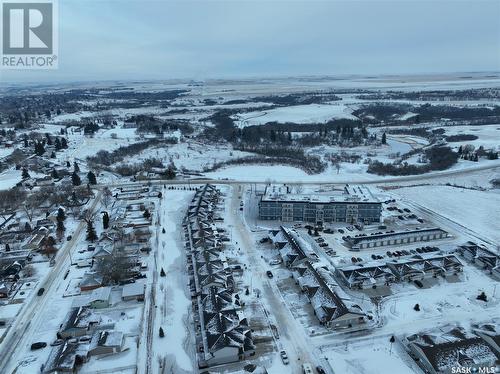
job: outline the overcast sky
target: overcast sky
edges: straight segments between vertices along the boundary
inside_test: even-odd
[[[423,0],[363,1],[183,1],[107,0],[59,0],[60,36],[59,67],[58,71],[0,71],[0,82],[107,80],[114,79],[226,78],[239,77],[304,75],[384,74],[490,71],[500,71],[500,1]]]

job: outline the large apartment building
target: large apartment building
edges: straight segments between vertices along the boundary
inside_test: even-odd
[[[315,194],[298,193],[294,191],[293,187],[285,185],[268,185],[259,203],[259,218],[263,220],[277,220],[287,222],[309,222],[319,224],[337,222],[357,223],[355,222],[371,223],[380,222],[382,205],[367,187],[346,185],[343,190],[332,191],[327,193]]]

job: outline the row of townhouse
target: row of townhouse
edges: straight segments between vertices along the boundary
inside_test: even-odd
[[[185,232],[185,240],[187,255],[187,269],[190,280],[190,287],[196,335],[197,353],[199,368],[229,363],[245,359],[255,354],[255,347],[248,321],[243,312],[233,275],[224,255],[222,238],[214,223],[214,212],[220,199],[220,193],[213,185],[205,185],[197,190],[193,199],[189,206],[183,225]]]
[[[402,342],[410,355],[425,373],[435,374],[448,373],[497,373],[500,361],[500,326],[497,319],[491,322],[473,325],[470,332],[459,326],[448,325],[405,337]]]
[[[271,230],[269,237],[279,252],[284,264],[289,268],[296,282],[307,296],[313,308],[314,313],[322,325],[332,329],[349,328],[363,325],[368,317],[356,303],[345,293],[334,279],[332,274],[328,267],[320,263],[318,258],[310,246],[296,231],[281,226],[279,230]]]
[[[444,255],[437,255],[425,256],[417,255],[407,259],[397,260],[386,262],[376,262],[367,264],[353,265],[336,269],[337,276],[351,289],[356,288],[360,289],[375,288],[397,282],[411,281],[428,279],[434,277],[441,276],[445,277],[460,274],[463,270],[463,265],[455,255],[449,254]]]
[[[457,248],[457,252],[467,260],[467,261],[472,263],[488,272],[493,278],[500,281],[500,255],[494,252],[483,245],[479,245],[470,241],[462,245]]]
[[[417,242],[437,240],[448,238],[449,234],[445,230],[438,228],[418,228],[410,230],[367,235],[361,234],[353,237],[351,236],[346,236],[342,238],[350,249],[354,251],[364,249],[386,246],[409,244]]]

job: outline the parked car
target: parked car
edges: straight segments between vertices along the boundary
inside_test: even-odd
[[[279,258],[275,258],[277,259],[273,259],[268,263],[271,265],[277,265],[281,263],[283,261]]]
[[[344,230],[342,229],[338,229],[338,232],[342,234],[344,234]]]
[[[414,282],[419,288],[423,288],[423,283],[419,280],[415,280]]]
[[[79,342],[89,342],[91,340],[91,336],[87,335],[83,336],[82,335],[79,339]]]
[[[322,366],[317,366],[316,369],[317,373],[320,374],[326,374],[326,373]]]
[[[36,342],[31,345],[31,350],[36,350],[44,348],[48,345],[47,344],[46,342]]]
[[[39,289],[37,293],[38,296],[42,296],[45,290],[43,287]]]
[[[302,366],[302,368],[303,374],[313,374],[313,372],[312,365],[309,363],[304,363]]]
[[[273,274],[269,269],[266,273],[268,277],[269,278],[273,278]]]
[[[285,351],[284,350],[280,352],[280,356],[282,361],[284,365],[288,365],[289,363],[289,359]]]
[[[64,340],[62,339],[57,339],[52,343],[49,345],[54,346],[58,346],[64,343]]]

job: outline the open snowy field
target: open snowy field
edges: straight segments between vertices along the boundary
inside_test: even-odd
[[[421,186],[395,190],[395,193],[406,199],[411,200],[425,207],[438,213],[451,220],[459,223],[496,242],[500,241],[500,223],[493,212],[496,211],[498,216],[498,207],[500,207],[500,194],[496,191],[480,191],[457,188],[445,186]]]
[[[282,107],[265,111],[251,112],[238,115],[235,122],[237,126],[241,128],[254,125],[262,125],[268,122],[275,122],[284,123],[288,122],[299,123],[324,123],[332,119],[344,118],[351,119],[357,119],[351,114],[351,110],[340,102],[331,104],[316,104]]]
[[[346,342],[346,344],[333,350],[326,352],[325,355],[337,374],[385,374],[389,373],[406,374],[416,373],[412,368],[413,363],[409,360],[404,360],[401,356],[401,349],[394,343],[391,348],[390,336],[370,339],[350,344]]]
[[[495,125],[471,126],[458,126],[446,127],[446,136],[455,135],[467,134],[468,135],[474,135],[478,137],[478,139],[472,140],[467,140],[448,143],[452,146],[456,146],[457,148],[461,145],[470,144],[477,148],[482,146],[486,149],[500,149],[500,124]]]

